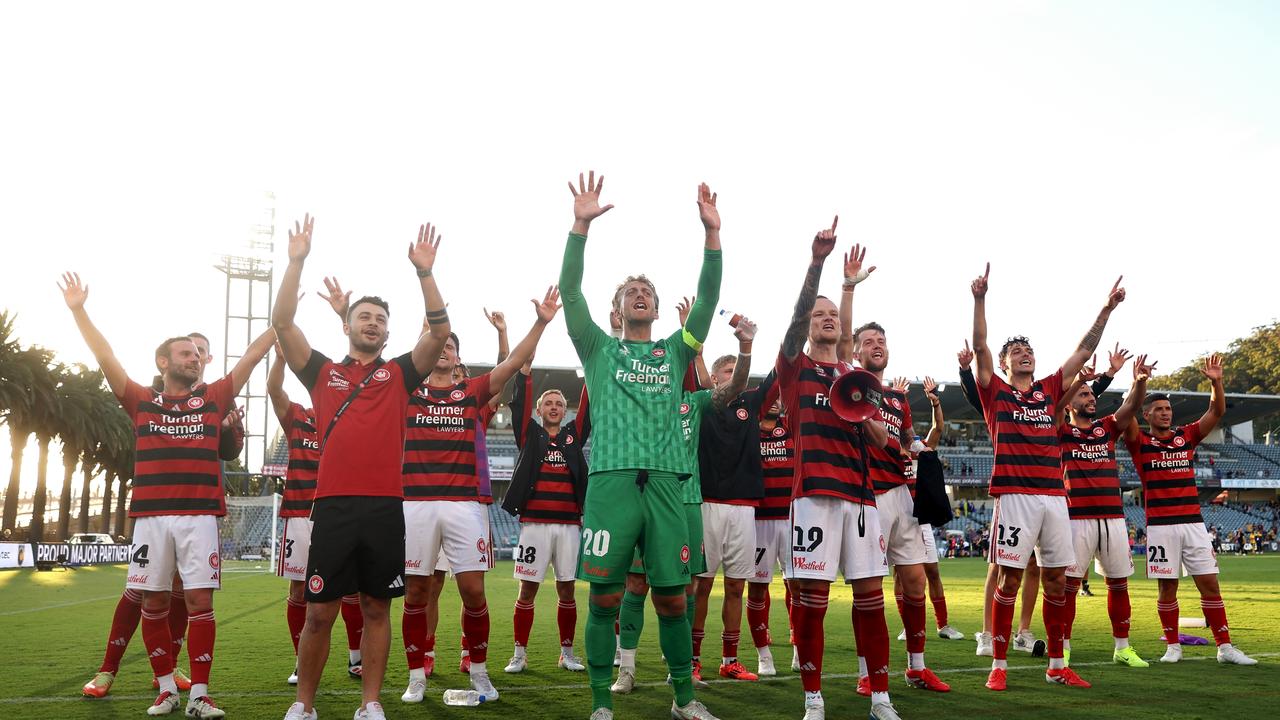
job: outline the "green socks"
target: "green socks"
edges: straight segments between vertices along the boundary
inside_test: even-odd
[[[644,608],[645,596],[639,595],[626,591],[623,595],[619,617],[619,625],[620,631],[619,644],[622,649],[633,650],[637,648],[644,624]]]
[[[587,671],[592,695],[593,709],[604,707],[612,709],[612,695],[610,689],[613,677],[613,657],[615,649],[614,623],[618,615],[618,607],[607,608],[599,606],[593,600],[589,605],[589,613],[586,624],[584,636],[587,662]]]

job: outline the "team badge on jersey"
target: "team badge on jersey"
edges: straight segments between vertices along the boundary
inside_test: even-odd
[[[889,398],[890,403],[895,409],[900,410],[902,406],[900,401],[895,397]]]
[[[785,430],[780,426],[776,426],[772,432],[774,437],[780,437],[785,434]]]
[[[390,371],[385,368],[378,368],[373,374],[373,380],[380,382],[384,382],[390,379],[391,375]]]
[[[748,411],[744,408],[740,408],[735,412],[738,419],[743,421],[747,420],[749,415]]]
[[[690,405],[687,403],[681,403],[679,411],[681,415],[687,414],[690,410]]]
[[[566,435],[564,439],[564,445],[570,445],[574,443],[574,437],[571,435]]]
[[[660,358],[665,356],[665,348],[658,347],[653,349],[651,355],[656,358]]]
[[[199,397],[193,397],[188,400],[188,406],[192,409],[197,409],[201,408],[204,404],[203,398]]]
[[[1181,447],[1185,444],[1185,440],[1182,436],[1178,436],[1173,439],[1172,444],[1176,447]]]
[[[1033,399],[1038,402],[1044,401],[1045,397],[1044,393],[1038,390],[1033,393]]]
[[[451,392],[449,397],[453,401],[458,401],[462,400],[465,396],[465,392],[460,389],[456,389]]]
[[[318,594],[324,590],[324,580],[317,574],[313,574],[308,581],[308,589],[314,594]]]
[[[1092,434],[1096,437],[1102,437],[1105,435],[1105,431],[1103,427],[1099,426],[1094,428]]]

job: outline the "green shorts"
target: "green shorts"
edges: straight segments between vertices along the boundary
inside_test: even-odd
[[[578,578],[592,583],[623,584],[637,550],[645,558],[644,568],[649,584],[654,587],[685,586],[691,581],[690,552],[687,512],[681,500],[683,482],[673,473],[649,471],[642,489],[637,481],[639,471],[628,470],[590,473],[583,517]]]
[[[697,550],[692,550],[688,565],[691,573],[697,575],[706,572],[705,553],[703,539],[703,523],[701,509],[701,504],[684,503],[688,533],[688,537],[698,539]],[[630,573],[643,574],[645,570],[642,554],[638,546],[633,554]]]

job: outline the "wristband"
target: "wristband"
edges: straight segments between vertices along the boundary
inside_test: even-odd
[[[423,278],[427,278],[432,276],[432,269],[418,269],[416,272],[418,277]]]
[[[741,357],[751,357],[751,353],[749,352],[743,352],[739,351],[738,356]]]

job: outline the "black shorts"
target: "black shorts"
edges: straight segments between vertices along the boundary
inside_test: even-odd
[[[391,598],[404,596],[405,529],[402,498],[388,497],[338,496],[315,499],[311,516],[313,522],[311,546],[308,560],[306,600],[310,602],[328,602],[356,592],[379,598]]]

